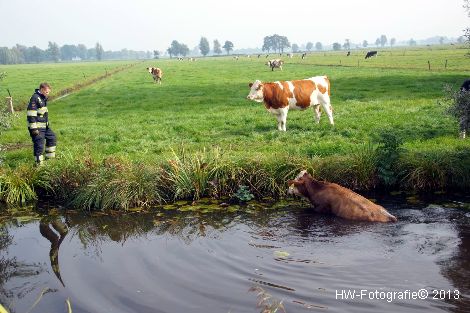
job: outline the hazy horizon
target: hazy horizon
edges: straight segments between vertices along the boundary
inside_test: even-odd
[[[302,44],[319,41],[326,45],[336,42],[343,43],[346,38],[353,43],[367,40],[371,46],[380,35],[385,34],[389,40],[396,37],[397,42],[412,39],[418,40],[436,36],[454,38],[463,35],[463,29],[470,26],[470,20],[464,9],[462,0],[414,0],[409,1],[399,0],[388,2],[359,0],[343,3],[339,0],[331,0],[327,2],[301,0],[288,4],[277,3],[272,1],[253,1],[241,0],[228,4],[212,0],[204,0],[189,2],[165,2],[146,0],[138,0],[131,3],[121,0],[84,1],[36,0],[20,0],[14,1],[0,0],[0,10],[5,13],[0,20],[0,29],[4,30],[0,39],[0,46],[12,47],[16,44],[46,48],[49,41],[55,42],[61,46],[65,44],[84,44],[90,49],[99,41],[105,50],[116,50],[127,49],[139,51],[158,50],[164,52],[175,39],[192,49],[198,45],[202,36],[208,38],[211,48],[214,39],[218,39],[221,44],[226,40],[232,41],[236,49],[261,48],[264,36],[276,33],[287,37],[291,43]]]

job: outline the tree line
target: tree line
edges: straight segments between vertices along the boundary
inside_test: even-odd
[[[190,50],[186,44],[180,43],[176,40],[173,40],[169,48],[166,50],[171,59],[174,56],[180,56],[185,57],[189,54]],[[225,41],[223,47],[216,38],[213,42],[213,54],[220,55],[222,52],[222,48],[229,54],[233,50],[234,46],[233,42],[229,41],[230,40]],[[201,37],[198,47],[199,51],[203,56],[207,56],[211,51],[209,42],[206,37]],[[156,53],[155,57],[160,54]]]
[[[18,44],[11,48],[5,47],[0,47],[0,64],[36,63],[43,62],[53,62],[79,60],[126,59],[137,59],[152,58],[152,55],[150,51],[136,51],[124,49],[117,51],[105,51],[100,43],[98,43],[92,48],[88,48],[82,44],[75,45],[67,44],[60,46],[54,42],[48,42],[48,48],[44,50],[39,48],[36,46],[29,47]]]

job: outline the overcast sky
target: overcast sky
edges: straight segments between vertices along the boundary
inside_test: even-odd
[[[0,0],[0,46],[11,47],[17,43],[29,46],[35,45],[43,49],[47,48],[48,41],[56,42],[60,45],[82,43],[91,48],[99,41],[105,50],[119,50],[125,48],[135,50],[166,50],[174,39],[186,44],[191,49],[198,44],[202,35],[211,42],[217,38],[222,44],[226,40],[233,41],[235,49],[261,47],[264,36],[276,33],[288,37],[291,43],[304,44],[309,41],[330,44],[336,41],[343,43],[346,38],[354,42],[368,41],[372,43],[383,33],[389,38],[395,37],[399,41],[413,39],[423,39],[434,36],[458,37],[463,34],[462,30],[470,25],[470,19],[463,8],[463,0],[328,0],[324,1],[310,0],[279,1],[249,0],[224,1],[220,0],[195,0],[191,1],[177,0],[136,0],[132,1],[118,0]]]

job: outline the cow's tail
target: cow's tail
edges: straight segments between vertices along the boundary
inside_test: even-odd
[[[328,95],[331,96],[330,83],[330,81],[327,76],[324,76],[324,78],[327,83],[328,91]]]

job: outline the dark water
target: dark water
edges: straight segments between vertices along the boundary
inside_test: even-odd
[[[426,203],[411,203],[401,200],[378,200],[400,219],[394,224],[351,222],[336,217],[313,214],[307,209],[294,206],[280,209],[253,209],[246,213],[239,212],[226,213],[165,212],[139,213],[110,216],[105,215],[85,216],[75,213],[38,216],[36,220],[21,218],[3,218],[0,229],[0,302],[12,312],[67,312],[65,301],[69,298],[73,312],[143,312],[195,312],[212,313],[261,312],[258,302],[274,310],[281,300],[286,312],[470,312],[470,210],[462,208],[470,202],[468,198],[464,202],[443,200]],[[402,298],[421,289],[428,291],[427,299],[398,299],[390,299],[392,292],[401,292]],[[355,299],[346,299],[346,292],[350,296],[355,292]]]

